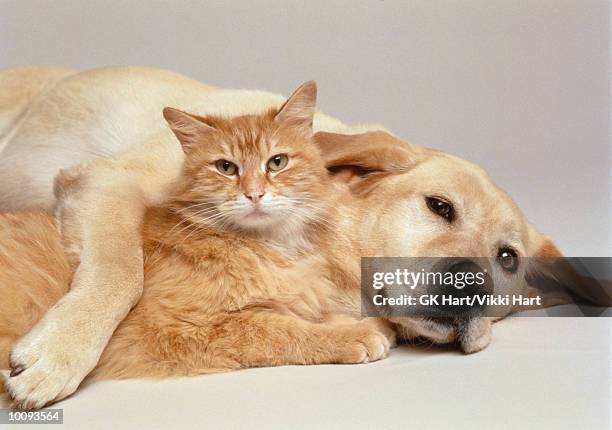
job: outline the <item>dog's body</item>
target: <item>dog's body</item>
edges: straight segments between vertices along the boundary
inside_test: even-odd
[[[51,210],[54,206],[53,181],[59,171],[83,162],[116,156],[132,149],[146,148],[139,155],[157,151],[165,164],[179,166],[171,171],[174,175],[181,165],[183,154],[162,117],[161,110],[166,106],[180,106],[191,112],[203,115],[216,114],[234,116],[249,113],[260,113],[271,107],[277,107],[286,99],[282,96],[262,91],[242,90],[218,90],[170,71],[135,67],[99,69],[80,73],[69,69],[37,67],[0,72],[0,184],[0,210],[6,211],[36,207]],[[380,127],[371,126],[350,127],[326,115],[317,113],[314,126],[315,130],[355,133]]]
[[[52,69],[48,79],[38,78],[36,82],[56,82],[48,85],[33,85],[38,95],[7,91],[1,98],[6,106],[19,105],[25,108],[0,110],[3,127],[0,160],[0,204],[5,211],[35,207],[50,209],[55,205],[68,260],[76,270],[70,291],[17,344],[11,354],[11,367],[21,373],[8,379],[8,387],[19,403],[35,408],[70,394],[96,365],[111,335],[141,295],[143,282],[142,244],[139,230],[146,207],[163,203],[167,190],[180,173],[183,155],[170,130],[165,127],[161,114],[164,105],[176,106],[194,113],[235,115],[258,112],[280,104],[284,98],[269,93],[254,91],[216,90],[172,72],[138,68],[110,68],[81,73]],[[315,119],[315,129],[343,134],[319,133],[329,168],[353,167],[340,173],[346,175],[348,200],[343,200],[342,235],[351,238],[357,246],[347,246],[340,240],[334,263],[347,269],[353,294],[358,290],[359,256],[490,256],[503,247],[512,247],[519,256],[559,254],[553,244],[531,227],[511,200],[476,166],[445,154],[407,145],[383,132],[358,133],[365,128],[352,128],[320,113]],[[490,338],[490,321],[479,317],[462,327],[423,320],[397,321],[401,337],[425,336],[440,344],[458,339],[468,353],[486,347]],[[453,228],[425,205],[429,195],[453,201],[459,214]],[[15,84],[29,85],[31,73],[9,71]],[[87,161],[60,176],[54,198],[53,179],[59,170]],[[364,178],[350,172],[370,172]],[[37,77],[48,73],[39,68]]]

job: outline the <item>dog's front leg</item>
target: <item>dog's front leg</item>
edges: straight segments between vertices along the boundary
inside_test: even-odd
[[[57,214],[66,252],[76,269],[70,291],[16,344],[10,354],[11,376],[6,379],[6,388],[18,408],[39,408],[70,395],[96,365],[114,330],[138,300],[142,292],[143,278],[142,246],[140,229],[146,206],[161,198],[167,186],[179,172],[180,158],[165,154],[145,149],[114,160],[98,160],[63,173],[56,180]]]

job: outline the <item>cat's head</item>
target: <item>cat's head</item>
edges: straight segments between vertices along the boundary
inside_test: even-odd
[[[280,109],[274,109],[259,115],[248,115],[229,118],[193,115],[171,108],[164,108],[163,115],[181,144],[186,156],[183,173],[172,203],[173,207],[193,224],[204,224],[217,227],[262,232],[272,228],[290,234],[292,228],[321,219],[328,174],[313,138],[312,124],[316,106],[316,83],[310,80],[299,87]]]

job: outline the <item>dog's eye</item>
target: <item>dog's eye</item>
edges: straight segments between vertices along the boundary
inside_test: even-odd
[[[444,218],[449,222],[453,221],[455,216],[454,211],[452,204],[446,201],[436,197],[426,197],[426,203],[429,209],[434,213]]]
[[[510,248],[500,248],[498,251],[497,260],[500,266],[506,271],[512,273],[516,272],[518,267],[519,261],[516,251]]]

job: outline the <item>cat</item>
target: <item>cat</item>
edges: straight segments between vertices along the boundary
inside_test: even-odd
[[[390,345],[387,333],[371,320],[358,321],[354,312],[358,297],[346,293],[321,249],[334,237],[334,221],[340,218],[335,204],[341,191],[331,179],[313,139],[312,124],[316,101],[316,84],[307,81],[281,107],[262,114],[230,118],[197,116],[166,107],[164,115],[186,154],[183,173],[166,205],[148,210],[143,225],[145,275],[143,297],[116,330],[90,377],[99,378],[194,375],[250,367],[289,364],[356,363],[384,358]],[[45,310],[66,292],[71,275],[53,219],[40,212],[0,215],[0,294],[12,296],[0,308],[21,302],[22,310],[0,309],[1,367],[6,367],[9,346],[41,317]],[[43,303],[40,298],[42,290],[49,298]],[[26,285],[15,292],[18,282]],[[13,368],[14,375],[22,370]]]

